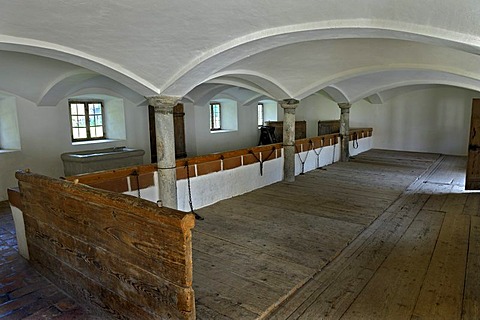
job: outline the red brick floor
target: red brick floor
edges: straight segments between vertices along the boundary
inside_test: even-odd
[[[93,319],[93,317],[87,315],[83,309],[63,292],[49,281],[34,270],[24,258],[20,256],[17,250],[17,245],[13,220],[8,202],[4,201],[0,203],[0,319],[4,320],[10,319]]]

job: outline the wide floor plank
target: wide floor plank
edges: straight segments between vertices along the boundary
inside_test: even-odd
[[[468,243],[470,224],[470,217],[464,215],[446,214],[444,222],[442,226],[427,274],[414,310],[412,319],[459,319],[462,313],[462,308],[465,272],[467,257]]]
[[[226,317],[247,319],[262,316],[286,299],[334,259],[385,211],[394,203],[406,188],[435,161],[438,156],[409,153],[405,155],[376,151],[370,156],[357,156],[358,162],[328,166],[325,170],[316,170],[298,177],[294,183],[281,182],[213,205],[197,211],[206,219],[197,223],[193,233],[194,286],[198,307],[197,314],[199,318],[208,317],[207,313]],[[236,303],[239,307],[239,313],[234,313],[231,309]],[[251,292],[258,292],[262,297]]]
[[[421,211],[418,215],[372,279],[344,315],[342,319],[357,319],[361,317],[368,317],[378,319],[410,319],[426,273],[429,265],[431,256],[444,218],[444,214],[430,211]]]
[[[480,217],[475,216],[471,218],[470,239],[466,274],[465,281],[465,290],[463,302],[463,319],[470,319],[468,320],[480,319],[480,245]]]
[[[198,319],[408,319],[460,319],[462,312],[465,319],[476,319],[479,314],[480,281],[478,277],[480,265],[478,247],[480,232],[480,194],[465,194],[463,191],[465,158],[408,152],[371,150],[346,163],[339,163],[297,177],[294,183],[282,182],[197,210],[206,219],[197,223],[193,236],[194,282]]]

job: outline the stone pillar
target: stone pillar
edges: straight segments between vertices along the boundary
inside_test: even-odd
[[[295,111],[299,104],[299,101],[294,99],[286,99],[279,102],[281,107],[284,109],[283,130],[283,138],[284,160],[284,181],[291,182],[295,181]]]
[[[174,134],[173,113],[173,108],[181,98],[176,96],[154,96],[148,98],[149,104],[153,106],[155,111],[155,123],[156,137],[157,159],[159,191],[159,196],[163,206],[174,209],[177,209],[176,171]]]
[[[340,132],[341,146],[341,150],[340,161],[345,162],[349,160],[349,112],[352,104],[346,103],[338,103],[341,110],[340,121]]]

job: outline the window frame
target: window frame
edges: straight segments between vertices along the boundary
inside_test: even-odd
[[[69,100],[68,102],[71,139],[72,142],[80,142],[91,141],[102,140],[106,139],[105,120],[105,111],[104,102],[101,100]],[[72,120],[75,115],[72,115],[72,104],[85,104],[85,119],[87,138],[74,138],[73,128],[73,122]],[[90,122],[89,105],[91,104],[100,104],[101,108],[102,126],[102,137],[91,137],[90,130]]]
[[[263,126],[265,125],[265,111],[264,107],[265,107],[263,103],[262,102],[258,102],[257,105],[257,124],[259,129]],[[261,115],[261,124],[259,124],[260,117]],[[261,112],[260,114],[259,110],[261,106]]]
[[[217,102],[210,102],[210,131],[217,131],[222,130],[221,112],[222,106],[221,108],[221,103]],[[218,106],[218,127],[215,126],[215,119],[213,109],[217,104]]]

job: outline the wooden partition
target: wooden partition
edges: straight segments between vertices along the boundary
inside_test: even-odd
[[[276,144],[257,146],[249,148],[223,152],[176,160],[176,172],[177,180],[187,179],[187,164],[188,166],[188,173],[190,177],[196,177],[215,172],[233,169],[241,166],[248,165],[261,161],[263,162],[272,160],[281,157],[283,147],[281,143]],[[132,173],[138,173],[140,181],[140,189],[153,184],[153,172],[156,171],[156,164],[137,166],[133,167],[67,177],[66,179],[72,181],[77,179],[82,183],[99,188],[112,191],[121,192],[129,191],[127,187],[130,180],[131,190],[136,190],[137,184],[133,181],[133,177]],[[295,141],[296,148],[295,153],[304,152],[310,149],[316,149],[337,144],[339,139],[339,133],[333,133],[310,138],[299,139]],[[372,136],[373,128],[350,128],[350,141],[357,139],[367,138]]]
[[[194,226],[194,215],[166,208],[159,208],[152,202],[67,181],[55,179],[31,173],[17,172],[23,207],[28,245],[32,264],[53,282],[100,314],[102,318],[109,316],[125,319],[195,319],[194,293],[192,287],[192,253],[191,230]]]

